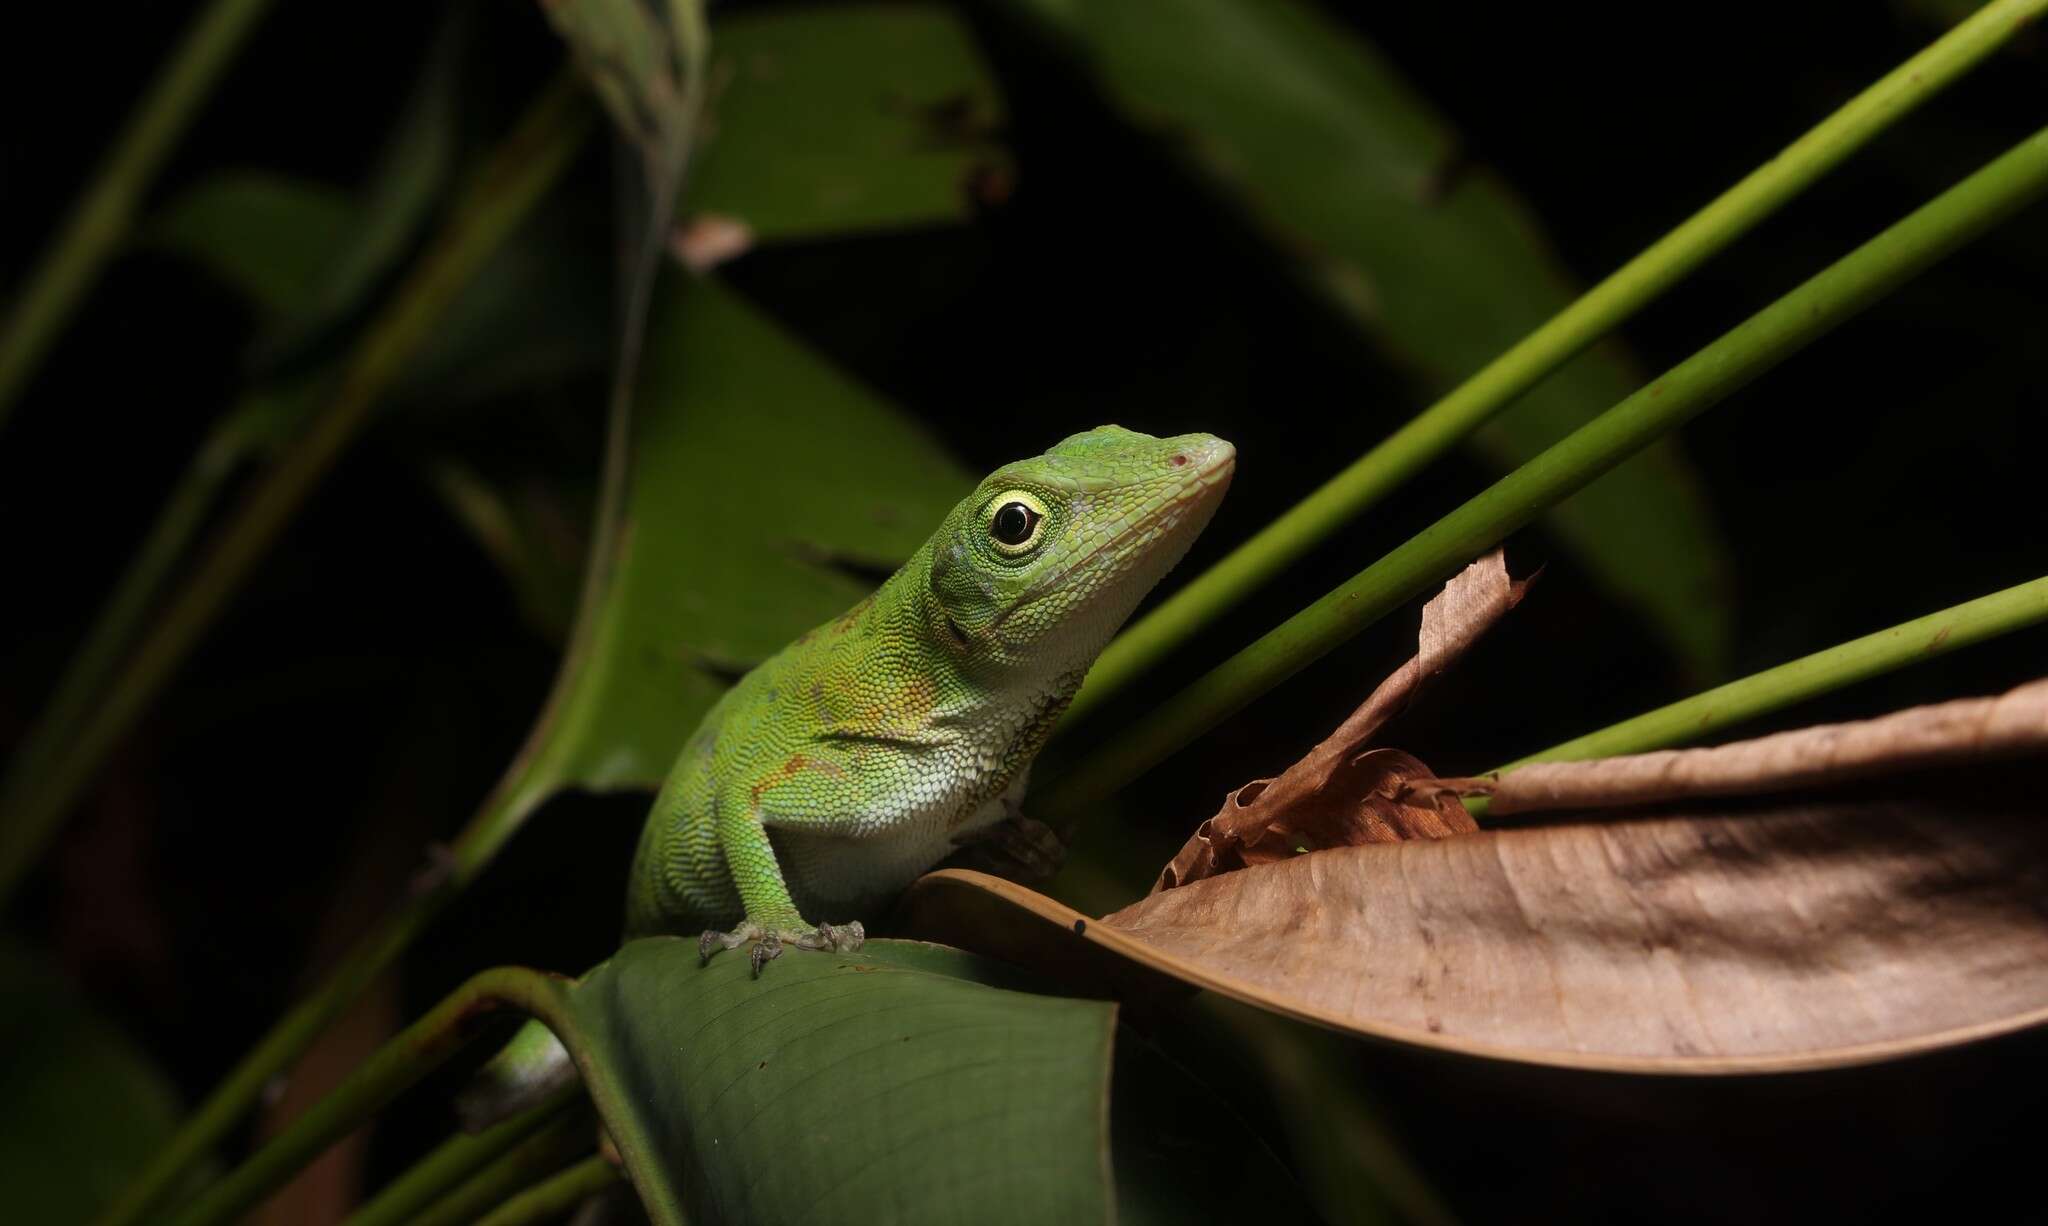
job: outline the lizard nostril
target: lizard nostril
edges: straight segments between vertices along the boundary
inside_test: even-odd
[[[1175,467],[1181,467],[1186,465],[1189,461],[1187,455],[1176,453],[1170,459],[1170,464]]]

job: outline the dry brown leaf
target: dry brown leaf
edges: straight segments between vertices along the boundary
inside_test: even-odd
[[[1417,655],[1388,677],[1338,729],[1280,776],[1248,782],[1226,798],[1219,812],[1201,824],[1152,887],[1155,893],[1231,871],[1335,847],[1470,833],[1478,827],[1451,793],[1415,786],[1433,779],[1424,764],[1399,750],[1364,748],[1382,727],[1521,599],[1527,584],[1510,581],[1501,551],[1496,550],[1468,566],[1424,607]]]
[[[1990,698],[1969,699],[1913,708],[1870,720],[1812,727],[1715,747],[1665,751],[1577,762],[1536,763],[1513,770],[1495,780],[1444,780],[1443,786],[1491,796],[1490,813],[1500,815],[1543,810],[1631,806],[1701,797],[1785,792],[1872,776],[2048,749],[2048,678]]]
[[[1012,883],[953,871],[925,878],[905,908],[916,934],[973,946],[1129,997],[1157,992],[1162,976],[1355,1034],[1482,1056],[1564,1066],[1666,1073],[1750,1072],[1853,1065],[2048,1022],[2048,822],[2028,771],[2006,771],[1982,795],[1949,778],[1916,790],[1780,802],[1740,812],[1710,807],[1637,820],[1484,831],[1459,838],[1347,847],[1251,868],[1155,894],[1098,922]]]

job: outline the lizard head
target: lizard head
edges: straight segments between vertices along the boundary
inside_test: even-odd
[[[930,584],[934,627],[971,669],[994,674],[1024,668],[1037,675],[1085,668],[1153,586],[1179,561],[1212,517],[1234,473],[1233,445],[1207,433],[1158,438],[1111,425],[1066,438],[1043,455],[1010,464],[993,473],[953,510],[933,544]]]

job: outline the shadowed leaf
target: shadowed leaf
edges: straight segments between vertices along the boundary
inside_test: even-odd
[[[357,210],[347,194],[334,188],[259,171],[233,171],[216,174],[178,195],[140,235],[141,242],[189,257],[273,319],[304,309],[326,281],[336,250],[357,223]]]
[[[1015,974],[957,950],[878,940],[852,955],[790,954],[755,981],[744,958],[723,957],[700,969],[694,942],[653,938],[629,944],[570,993],[588,1078],[602,1079],[608,1129],[660,1158],[659,1171],[635,1171],[636,1186],[657,1220],[725,1221],[812,1223],[892,1221],[1107,1222],[1112,1214],[1107,1101],[1116,1010],[1109,1004],[1008,990]]]
[[[51,1224],[80,1223],[106,1204],[129,1176],[169,1137],[178,1120],[178,1105],[170,1082],[107,1022],[89,1012],[58,979],[14,947],[0,946],[0,1042],[6,1052],[0,1083],[0,1183],[5,1185],[10,1220]]]
[[[1446,388],[1522,338],[1569,302],[1573,293],[1527,209],[1491,172],[1463,161],[1454,134],[1369,47],[1295,0],[1132,0],[1111,4],[1009,0],[1059,34],[1080,54],[1111,102],[1132,122],[1160,134],[1209,180],[1307,281],[1356,321],[1362,331],[1439,388]],[[1728,650],[1731,619],[1725,598],[1726,550],[1689,469],[1672,446],[1659,446],[1613,471],[1552,511],[1548,521],[1600,580],[1643,613],[1689,664],[1706,674],[1720,670]],[[1527,460],[1632,391],[1638,377],[1610,353],[1594,352],[1565,365],[1473,438],[1482,454],[1505,469]]]
[[[838,5],[735,15],[716,24],[712,76],[721,83],[690,191],[689,212],[732,219],[757,242],[961,222],[970,208],[969,184],[981,174],[1006,175],[1007,159],[991,138],[1003,118],[1002,100],[963,23],[950,12],[931,6]]]

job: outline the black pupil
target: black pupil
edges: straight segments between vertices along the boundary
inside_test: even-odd
[[[993,520],[993,533],[998,540],[1009,545],[1020,545],[1029,539],[1038,517],[1029,507],[1020,502],[1012,502],[1000,507]]]

